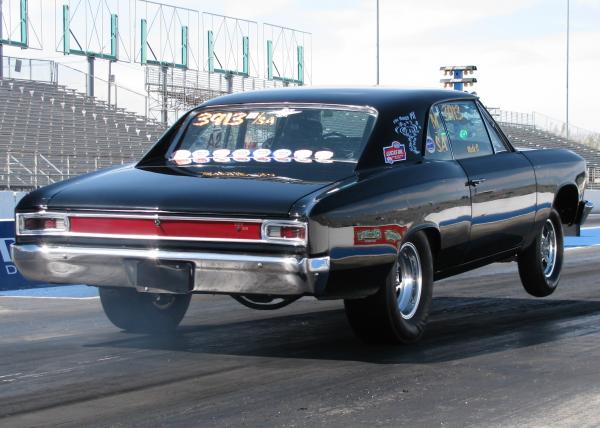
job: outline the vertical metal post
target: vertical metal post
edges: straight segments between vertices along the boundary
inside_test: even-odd
[[[207,33],[208,55],[208,69],[209,73],[213,73],[214,71],[214,50],[213,33],[210,29]]]
[[[267,76],[268,80],[273,80],[273,43],[271,40],[267,40]]]
[[[243,60],[242,67],[242,71],[245,76],[249,76],[249,37],[245,36],[242,39],[242,62]]]
[[[168,110],[167,87],[167,77],[168,69],[166,65],[161,67],[163,82],[162,80],[163,85],[162,92],[162,100],[161,119],[163,124],[167,126],[168,120]]]
[[[0,79],[4,79],[3,58],[3,46],[1,42],[0,43]],[[3,15],[2,10],[3,4],[3,0],[0,0],[0,40],[2,40],[3,34]]]
[[[107,97],[108,107],[110,110],[111,102],[111,75],[112,61],[109,61],[108,64],[108,92]]]
[[[304,55],[303,46],[298,46],[297,49],[297,56],[298,68],[297,72],[298,76],[298,80],[302,86],[303,82],[304,84]]]
[[[225,77],[225,78],[227,82],[227,93],[231,94],[232,92],[233,94],[233,83],[234,75],[231,73],[227,73],[227,74]]]
[[[87,80],[87,96],[90,97],[94,97],[94,65],[95,57],[91,56],[87,56],[88,67]]]
[[[567,36],[566,59],[566,135],[567,141],[569,138],[569,104],[570,98],[569,89],[569,82],[570,78],[569,74],[570,70],[570,0],[567,0]]]
[[[379,0],[377,0],[376,5],[376,83],[378,87],[380,83],[380,17]]]
[[[461,81],[461,82],[458,82],[454,83],[454,90],[463,92],[464,88],[464,83],[462,83],[463,77],[464,79],[464,72],[461,70],[454,70],[453,75],[454,79]]]
[[[145,19],[141,19],[140,24],[140,63],[144,66],[147,62],[147,22]]]

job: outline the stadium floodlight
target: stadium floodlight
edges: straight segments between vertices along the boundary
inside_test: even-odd
[[[458,91],[463,91],[465,86],[470,87],[477,83],[477,79],[473,77],[465,77],[465,75],[472,75],[477,69],[477,67],[473,65],[468,66],[444,66],[440,67],[440,71],[442,71],[445,76],[453,76],[450,78],[440,79],[440,83],[442,83],[445,88],[452,88]]]

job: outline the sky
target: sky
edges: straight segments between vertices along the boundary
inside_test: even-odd
[[[536,112],[564,121],[566,112],[566,0],[464,0],[460,1],[434,0],[409,1],[399,0],[380,0],[380,83],[385,86],[410,87],[440,87],[440,65],[476,65],[478,82],[474,88],[486,106],[527,113]],[[375,85],[376,78],[376,0],[262,0],[258,2],[243,0],[224,0],[217,2],[182,0],[169,0],[168,4],[257,21],[260,29],[264,21],[312,33],[312,52],[307,48],[305,55],[312,60],[307,69],[312,84],[320,86],[354,86]],[[572,124],[600,132],[599,108],[595,104],[600,97],[600,84],[596,81],[600,75],[600,0],[571,0],[570,118]],[[44,32],[45,45],[42,51],[28,53],[15,48],[4,48],[7,55],[34,56],[66,61],[72,66],[85,69],[85,59],[72,56],[65,58],[56,52],[56,39],[53,22],[46,22]],[[115,67],[118,83],[143,92],[143,75],[138,64],[124,64]],[[53,0],[43,0],[45,7],[53,8]],[[104,65],[99,64],[96,73],[102,74]]]

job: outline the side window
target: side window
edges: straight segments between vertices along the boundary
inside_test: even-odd
[[[497,129],[497,126],[485,110],[483,110],[483,115],[488,132],[495,152],[497,153],[509,151],[505,144]]]
[[[428,121],[427,134],[425,148],[425,157],[434,160],[451,160],[452,156],[446,132],[440,116],[440,111],[438,106],[433,106],[430,111]]]
[[[493,154],[492,145],[482,118],[476,105],[473,101],[456,101],[442,104],[440,108],[447,130],[455,158],[461,159],[484,156]]]

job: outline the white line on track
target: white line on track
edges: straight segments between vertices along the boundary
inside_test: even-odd
[[[62,296],[58,297],[54,296],[28,296],[18,295],[20,296],[12,295],[14,296],[8,295],[1,295],[0,298],[23,299],[46,299],[63,300],[61,299],[70,300],[89,300],[98,299],[100,296],[84,297],[72,297]]]

